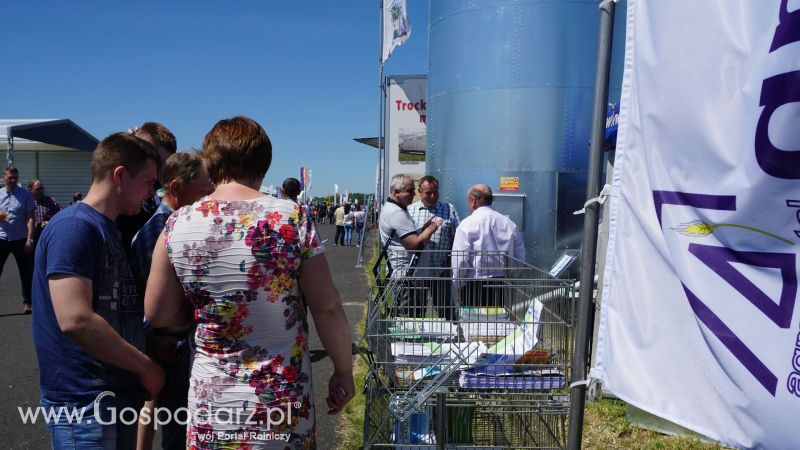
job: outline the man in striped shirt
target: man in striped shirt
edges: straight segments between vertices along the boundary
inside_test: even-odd
[[[455,231],[460,222],[458,214],[455,208],[452,204],[439,201],[439,182],[434,176],[426,175],[420,179],[418,192],[421,200],[414,203],[408,207],[408,211],[418,228],[422,227],[431,217],[441,218],[443,222],[425,246],[418,262],[416,276],[431,277],[430,283],[430,289],[437,311],[437,315],[451,320],[454,316],[454,310],[450,297],[450,259],[449,252],[452,247]]]

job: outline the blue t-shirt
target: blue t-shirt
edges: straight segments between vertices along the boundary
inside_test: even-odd
[[[35,207],[34,199],[31,193],[25,189],[18,186],[10,193],[5,188],[0,188],[0,211],[6,211],[8,215],[6,220],[0,222],[0,239],[10,241],[22,240],[27,238],[27,215],[32,214]]]
[[[69,274],[87,278],[92,281],[92,304],[94,311],[106,320],[120,336],[140,350],[144,350],[143,304],[137,292],[132,273],[118,237],[114,222],[84,203],[76,203],[55,215],[45,228],[38,243],[32,289],[33,315],[32,325],[40,372],[41,395],[49,401],[89,401],[105,390],[117,392],[130,389],[140,389],[139,381],[134,374],[97,360],[88,354],[61,331],[54,312],[48,285],[48,276],[56,274]]]

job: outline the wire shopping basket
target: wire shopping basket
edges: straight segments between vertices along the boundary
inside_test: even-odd
[[[449,252],[445,255],[422,251],[415,253],[413,266],[391,270],[372,290],[362,344],[369,349],[365,357],[371,370],[365,426],[365,448],[396,445],[405,440],[424,446],[464,441],[495,447],[534,448],[560,448],[563,444],[568,401],[569,365],[571,361],[575,308],[574,281],[554,278],[545,272],[501,252]],[[449,264],[433,266],[428,261],[441,261],[444,255]]]

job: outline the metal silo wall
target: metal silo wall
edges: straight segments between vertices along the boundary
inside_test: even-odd
[[[528,262],[547,269],[566,248],[579,249],[582,217],[571,217],[572,211],[580,208],[584,200],[598,33],[598,2],[582,0],[482,0],[478,1],[432,0],[430,4],[428,109],[427,122],[426,172],[439,178],[441,197],[455,205],[462,218],[467,216],[466,191],[473,183],[486,183],[499,195],[500,177],[519,176],[519,194],[525,194],[525,199],[498,197],[505,204],[520,209]],[[609,101],[618,100],[623,48],[625,7],[617,7],[615,30],[615,60]]]

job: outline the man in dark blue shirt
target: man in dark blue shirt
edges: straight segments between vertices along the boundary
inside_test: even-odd
[[[130,423],[131,415],[137,415],[144,399],[155,397],[164,385],[164,373],[144,352],[143,305],[117,233],[114,221],[121,213],[134,214],[139,211],[143,199],[153,196],[153,184],[158,170],[159,158],[152,144],[126,133],[116,133],[103,140],[94,152],[92,162],[92,184],[85,199],[58,213],[45,228],[40,238],[33,283],[33,335],[39,363],[42,407],[63,411],[74,408],[84,413],[80,420],[69,420],[62,416],[48,423],[54,449],[102,448],[133,449],[136,443],[136,422]],[[129,411],[123,421],[122,411]]]

